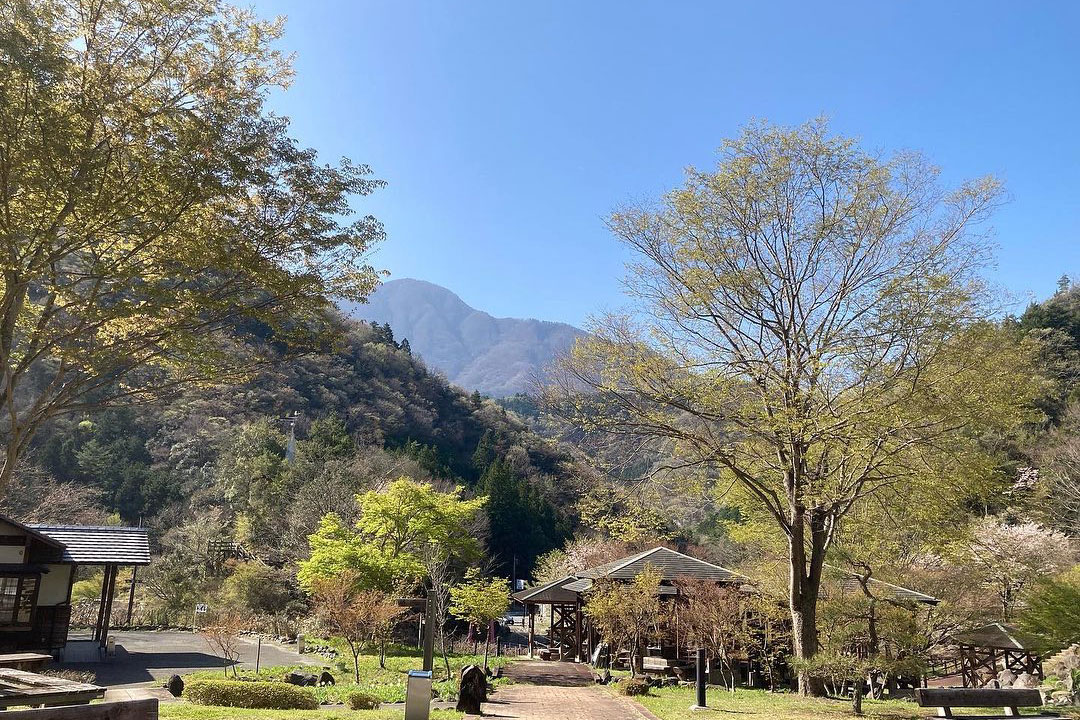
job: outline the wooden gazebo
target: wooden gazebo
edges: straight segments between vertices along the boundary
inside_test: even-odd
[[[1033,650],[1034,644],[1029,637],[1010,625],[994,622],[964,633],[958,633],[952,637],[959,647],[963,687],[981,687],[989,680],[997,677],[999,671],[1008,670],[1016,675],[1026,673],[1043,679],[1042,657]]]

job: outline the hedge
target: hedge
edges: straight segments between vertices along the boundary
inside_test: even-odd
[[[193,680],[184,688],[183,697],[191,702],[202,705],[260,709],[293,709],[314,710],[319,708],[319,703],[312,689],[295,686],[281,682],[222,680]]]
[[[381,703],[379,699],[370,693],[362,692],[353,692],[348,695],[346,699],[346,703],[349,708],[353,710],[363,710],[378,709]]]
[[[640,678],[633,678],[627,677],[620,680],[616,683],[616,687],[619,693],[630,696],[639,696],[649,694],[650,685],[647,680]]]

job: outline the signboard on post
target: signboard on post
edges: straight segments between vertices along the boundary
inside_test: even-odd
[[[192,627],[192,631],[196,633],[197,623],[197,618],[199,614],[204,614],[208,613],[209,608],[207,604],[203,603],[196,603],[194,610]]]

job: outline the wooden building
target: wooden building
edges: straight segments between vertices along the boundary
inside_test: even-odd
[[[61,656],[68,639],[71,615],[71,595],[77,567],[103,567],[104,574],[100,605],[92,637],[103,649],[106,645],[119,567],[148,565],[150,561],[148,534],[144,528],[24,524],[0,514],[0,652],[32,650]]]
[[[1017,676],[1026,673],[1043,680],[1042,656],[1033,649],[1038,645],[1034,640],[1011,625],[995,622],[952,636],[958,646],[963,686],[980,688],[997,679],[999,672],[1007,670]]]
[[[547,629],[548,651],[551,657],[566,660],[595,662],[599,638],[589,625],[582,608],[587,595],[597,581],[630,582],[649,565],[661,572],[660,596],[673,600],[679,595],[677,580],[692,579],[731,585],[745,592],[756,592],[750,579],[738,573],[665,547],[656,547],[640,553],[576,573],[544,584],[514,593],[513,597],[525,606],[527,616],[529,653],[534,655],[537,611],[542,606],[548,606],[550,621]],[[676,613],[672,613],[673,623],[664,634],[667,639],[647,649],[642,664],[644,669],[662,671],[690,662],[687,639],[681,636]],[[938,599],[913,590],[870,578],[868,585],[879,595],[914,605],[935,605]],[[829,568],[829,588],[831,592],[846,593],[861,592],[858,578],[837,568]]]

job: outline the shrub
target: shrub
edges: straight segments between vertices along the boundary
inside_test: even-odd
[[[280,682],[221,680],[194,680],[185,687],[184,697],[195,704],[258,709],[318,709],[319,705],[315,695],[311,689],[298,687]]]
[[[619,693],[628,696],[640,696],[649,694],[650,685],[648,681],[642,678],[631,678],[627,677],[620,680],[616,683],[616,687]]]
[[[349,708],[353,710],[367,710],[378,709],[381,703],[379,699],[373,695],[365,692],[353,692],[348,695],[346,699],[346,703]]]

